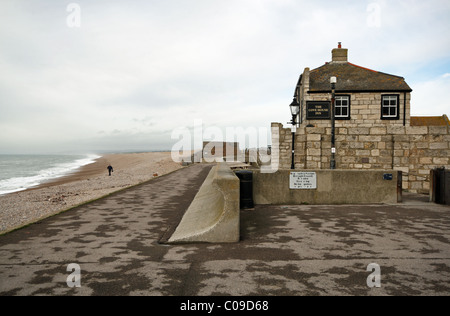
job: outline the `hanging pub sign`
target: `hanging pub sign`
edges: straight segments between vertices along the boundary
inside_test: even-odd
[[[330,119],[331,117],[330,102],[326,101],[308,101],[306,104],[306,119],[311,120]]]

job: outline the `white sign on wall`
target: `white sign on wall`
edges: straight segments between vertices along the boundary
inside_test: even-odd
[[[317,189],[317,176],[315,172],[291,172],[290,175],[290,189]]]

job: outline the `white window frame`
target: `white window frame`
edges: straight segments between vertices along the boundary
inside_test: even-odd
[[[399,119],[399,95],[383,95],[382,98],[381,118],[384,119]],[[395,115],[390,114],[392,108],[396,109],[395,110]],[[384,109],[388,107],[388,112],[389,114],[384,114]],[[385,101],[387,101],[390,103],[387,105],[385,105]]]
[[[337,113],[336,109],[339,107],[340,108],[347,108],[347,115],[335,115],[335,118],[340,119],[346,119],[350,118],[350,96],[344,95],[342,96],[336,96],[335,99],[335,113]],[[341,105],[337,106],[338,101],[340,101],[341,103]],[[346,101],[346,105],[342,105],[342,102],[343,102]],[[342,111],[341,112],[342,114]]]

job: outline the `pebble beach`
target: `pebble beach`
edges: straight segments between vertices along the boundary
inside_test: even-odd
[[[173,161],[170,152],[152,152],[146,153],[109,154],[101,157],[91,164],[80,168],[71,174],[42,184],[34,188],[19,192],[12,193],[0,196],[0,234],[4,233],[38,221],[76,206],[102,197],[125,188],[130,187],[182,168],[181,164]],[[107,168],[109,164],[115,169],[109,177]]]

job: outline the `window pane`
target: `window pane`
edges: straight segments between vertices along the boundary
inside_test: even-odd
[[[396,114],[397,110],[396,112],[397,108],[395,107],[390,107],[390,114],[388,115],[393,116],[395,116],[393,117],[397,116],[397,112]]]
[[[382,115],[384,116],[388,116],[389,114],[389,108],[384,106],[383,105],[382,111]]]

